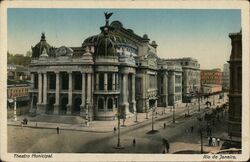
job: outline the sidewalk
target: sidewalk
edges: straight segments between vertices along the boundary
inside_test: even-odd
[[[44,129],[56,129],[56,127],[58,127],[62,130],[68,130],[83,131],[87,132],[104,133],[113,132],[113,128],[116,127],[117,129],[117,120],[109,121],[92,121],[89,123],[89,127],[85,126],[85,124],[66,124],[60,123],[42,122],[38,122],[30,121],[31,117],[26,116],[28,115],[25,115],[21,116],[17,116],[18,120],[14,122],[12,118],[7,120],[8,125],[13,126],[17,126],[21,127],[21,121],[25,118],[29,119],[28,120],[28,124],[23,126],[26,127]],[[122,126],[123,122],[122,118],[120,121],[121,125],[121,129],[127,128],[132,126],[139,125],[150,124],[152,120],[151,112],[149,112],[148,115],[148,119],[146,119],[146,113],[138,113],[137,118],[138,123],[134,121],[136,121],[136,117],[134,116],[129,118],[125,120],[125,126]],[[172,106],[170,106],[166,108],[162,107],[158,107],[157,110],[156,108],[157,114],[154,119],[155,121],[162,120],[165,118],[172,116]],[[183,107],[176,107],[175,110],[177,119],[180,116],[185,116],[183,115],[187,112],[187,108],[185,106]],[[190,107],[190,113],[194,114],[194,111],[196,114],[197,110],[197,104],[194,109],[194,107]],[[164,112],[164,108],[165,110],[165,115]]]

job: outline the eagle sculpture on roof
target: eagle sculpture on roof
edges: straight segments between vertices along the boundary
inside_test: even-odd
[[[104,12],[105,17],[106,21],[106,26],[110,25],[109,24],[109,19],[112,15],[114,13],[110,12],[112,13]]]

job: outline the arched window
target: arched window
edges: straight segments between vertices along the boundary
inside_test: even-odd
[[[49,89],[56,89],[56,77],[55,73],[49,73]]]
[[[105,74],[101,73],[99,75],[99,90],[104,90],[104,75]]]
[[[38,89],[38,74],[36,72],[34,75],[34,89]]]
[[[113,85],[112,75],[110,72],[108,75],[108,90],[112,90],[112,83]]]
[[[111,109],[113,109],[113,101],[110,97],[108,100],[108,107],[109,111]]]
[[[63,90],[68,90],[69,78],[69,77],[68,73],[64,72],[63,72],[61,76],[62,78],[62,83],[61,81],[62,85],[61,85]]]
[[[101,98],[99,98],[98,103],[98,108],[99,110],[103,110],[104,108],[104,100]]]

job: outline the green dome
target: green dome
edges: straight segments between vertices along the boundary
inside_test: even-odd
[[[96,54],[94,55],[99,56],[115,56],[116,54],[115,45],[114,41],[112,41],[109,37],[105,36],[104,36],[98,43],[96,47]]]

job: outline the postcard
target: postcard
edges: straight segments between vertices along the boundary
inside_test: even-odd
[[[249,3],[245,1],[138,1],[4,1],[0,3],[1,9],[0,47],[1,55],[1,130],[1,161],[7,161],[247,161],[249,157],[249,33]]]

